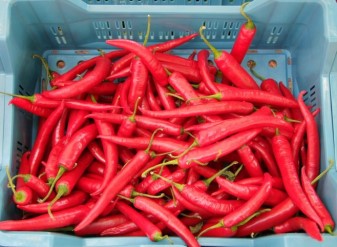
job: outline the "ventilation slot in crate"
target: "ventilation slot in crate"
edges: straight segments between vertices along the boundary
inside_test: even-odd
[[[50,29],[51,33],[55,40],[58,45],[66,45],[68,43],[66,38],[64,34],[63,28],[60,26],[51,26]]]
[[[305,103],[311,107],[311,112],[315,111],[317,108],[317,101],[316,88],[315,83],[314,85],[310,87],[306,94],[304,94],[303,98]]]
[[[279,40],[284,30],[282,29],[285,29],[281,26],[273,26],[270,31],[269,34],[269,35],[266,40],[266,43],[269,44],[276,45]]]
[[[20,141],[17,141],[16,144],[16,153],[15,162],[16,166],[15,169],[18,169],[20,165],[22,156],[27,150],[28,152],[28,146],[24,144]]]

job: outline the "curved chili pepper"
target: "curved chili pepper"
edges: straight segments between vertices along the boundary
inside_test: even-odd
[[[151,110],[161,110],[161,106],[157,96],[155,95],[154,88],[152,84],[152,80],[149,80],[148,83],[146,93],[146,97],[149,104]]]
[[[37,177],[31,174],[20,174],[15,176],[15,177],[19,177],[23,178],[25,185],[26,185],[33,190],[33,192],[37,194],[39,197],[43,198],[48,194],[49,190],[49,186],[43,181]],[[55,197],[55,194],[53,193],[49,195],[49,199],[51,199]]]
[[[139,228],[133,221],[129,220],[130,221],[125,222],[113,227],[105,229],[105,230],[100,233],[101,236],[124,236],[124,235],[134,231],[139,230]]]
[[[30,100],[25,99],[17,97],[13,98],[12,98],[8,104],[12,104],[17,107],[35,115],[40,117],[47,118],[52,112],[52,110],[50,109],[34,105]]]
[[[268,151],[272,151],[268,148],[264,147],[258,142],[252,141],[248,143],[249,146],[261,156],[264,163],[267,169],[272,176],[276,177],[280,177],[280,172],[274,157],[272,153]]]
[[[151,149],[156,152],[159,153],[165,153],[170,152],[175,155],[178,154],[182,153],[184,150],[190,146],[190,143],[185,142],[183,141],[179,141],[173,138],[159,137],[158,137],[152,141],[152,145]],[[130,148],[138,148],[142,149],[146,148],[149,143],[150,143],[151,139],[147,137],[132,137],[132,138],[113,136],[98,136],[98,138],[105,139],[112,142],[117,144],[123,146]]]
[[[86,176],[82,176],[78,181],[76,185],[76,188],[88,194],[91,194],[99,190],[101,186],[101,178],[99,181],[98,179]]]
[[[335,223],[330,213],[322,201],[313,187],[305,171],[305,167],[301,167],[301,184],[304,191],[310,203],[315,210],[317,214],[318,214],[322,221],[324,226],[324,230],[329,233],[330,233],[334,230],[335,224]]]
[[[63,175],[66,171],[70,171],[76,167],[76,163],[79,158],[82,154],[84,150],[88,145],[91,141],[95,139],[97,135],[97,129],[95,124],[89,124],[76,132],[69,140],[65,145],[60,154],[58,161],[58,165],[59,167],[58,172],[52,183],[50,187],[50,194],[52,191],[56,183]],[[48,195],[41,201],[44,201],[50,195]]]
[[[64,110],[52,133],[52,138],[51,136],[52,143],[52,147],[54,147],[58,142],[62,140],[62,139],[65,135],[66,131],[66,127],[69,113],[68,109],[64,109]]]
[[[205,115],[213,115],[229,113],[238,113],[247,114],[251,113],[253,109],[253,105],[251,103],[239,101],[225,101],[221,102],[217,102],[205,103],[201,105],[187,105],[183,107],[170,110],[154,111],[149,111],[144,109],[140,109],[142,113],[146,116],[157,118],[168,118],[179,117],[177,118],[191,117]]]
[[[299,106],[297,102],[293,100],[280,96],[274,95],[268,92],[260,90],[256,90],[241,88],[237,88],[230,86],[226,86],[226,90],[221,90],[217,93],[213,95],[206,96],[205,98],[215,98],[219,100],[225,101],[238,100],[238,101],[242,100],[254,103],[260,104],[269,105],[277,107],[292,108],[298,108]]]
[[[205,43],[211,50],[214,55],[214,61],[221,72],[236,86],[240,88],[244,88],[253,89],[259,90],[259,87],[255,81],[250,75],[231,54],[226,51],[219,51],[207,40],[203,34],[203,30],[207,27],[202,26],[199,31],[200,36]]]
[[[102,144],[104,152],[105,162],[104,177],[101,186],[101,188],[92,195],[97,195],[102,192],[117,173],[118,159],[118,148],[115,144],[103,139],[101,139]],[[95,123],[97,127],[98,133],[100,135],[114,135],[115,132],[113,126],[109,123],[99,120],[95,120]]]
[[[291,91],[282,83],[284,82],[280,82],[279,84],[279,88],[283,96],[287,98],[292,100],[296,100],[295,96],[291,93]],[[292,108],[288,109],[290,110],[292,118],[297,120],[302,122],[303,118],[302,114],[299,108]]]
[[[169,211],[152,200],[148,198],[141,196],[136,196],[132,201],[134,206],[138,209],[147,213],[154,215],[158,219],[165,223],[165,225],[179,236],[183,240],[184,240],[187,245],[191,247],[200,246],[198,242],[195,238],[191,232],[177,217]]]
[[[97,140],[93,140],[93,141],[89,143],[87,147],[90,153],[99,161],[103,163],[106,163],[106,159],[102,148],[96,141]]]
[[[144,46],[134,41],[130,40],[120,40],[116,39],[118,40],[107,40],[106,43],[110,45],[125,49],[133,53],[141,59],[141,60],[151,73],[156,83],[157,83],[163,86],[167,85],[167,75],[162,65],[161,64],[155,57],[151,52],[151,51]]]
[[[77,206],[82,204],[88,199],[88,195],[84,192],[77,190],[78,191],[73,191],[72,193],[56,202],[53,206],[53,212],[55,212],[69,208]],[[18,205],[17,207],[20,209],[30,213],[41,214],[47,213],[48,211],[49,202],[44,202],[46,203],[40,203],[24,205]]]
[[[316,122],[312,114],[308,108],[305,104],[303,100],[303,96],[305,93],[305,91],[301,91],[298,96],[298,102],[301,112],[306,123],[307,149],[308,147],[307,153],[307,157],[305,165],[306,169],[306,173],[309,179],[309,180],[313,180],[319,173],[320,168],[319,163],[320,165],[320,141],[317,123]]]
[[[233,134],[255,128],[259,128],[270,127],[284,129],[292,132],[293,128],[291,124],[287,122],[277,118],[270,116],[264,115],[266,116],[258,116],[253,114],[251,115],[236,119],[223,120],[222,123],[216,125],[197,132],[195,134],[195,138],[197,139],[199,146],[206,146],[222,139]]]
[[[275,135],[272,140],[272,147],[275,158],[278,165],[285,188],[289,196],[296,206],[308,217],[313,220],[319,225],[321,229],[325,229],[320,218],[312,207],[301,186],[300,183],[297,171],[295,170],[295,166],[289,141],[282,135]]]
[[[8,220],[0,222],[0,230],[13,231],[36,231],[47,230],[64,227],[71,225],[75,225],[81,221],[81,220],[90,209],[92,203],[88,203],[84,205],[79,205],[75,207],[62,210],[55,213],[53,219],[47,214],[43,214],[32,218],[20,220]]]
[[[103,217],[102,217],[93,222],[85,228],[84,229],[79,231],[75,231],[76,236],[96,235],[101,233],[105,230],[124,223],[128,221],[127,217],[121,214],[115,214]]]
[[[259,233],[275,226],[282,223],[294,215],[298,212],[298,208],[297,208],[289,197],[282,202],[271,209],[270,211],[262,213],[245,224],[239,227],[236,236],[240,237],[241,236],[248,236],[254,233]]]
[[[135,118],[136,123],[137,121],[137,126],[148,130],[153,131],[159,128],[163,130],[162,132],[169,135],[178,136],[182,134],[183,130],[181,126],[177,124],[172,123],[162,119],[157,119],[140,115],[136,115]],[[92,118],[94,119],[106,121],[117,124],[121,124],[128,116],[122,114],[100,113],[95,113],[87,115],[87,118]]]
[[[204,49],[200,51],[199,51],[197,56],[198,62],[198,67],[200,71],[200,74],[201,78],[212,95],[218,92],[219,90],[215,83],[213,83],[214,81],[214,77],[213,79],[209,71],[208,64],[209,51]]]
[[[236,151],[239,154],[241,161],[248,173],[251,177],[261,177],[263,176],[263,172],[261,166],[259,162],[256,158],[250,147],[248,145],[244,145]]]
[[[51,81],[51,85],[54,86],[59,82],[69,81],[74,79],[75,78],[80,74],[91,68],[97,64],[98,60],[99,60],[103,57],[100,55],[84,61],[78,64],[72,68],[70,69],[65,73],[56,78],[56,77]],[[104,54],[104,57],[110,59],[116,58],[124,55],[128,53],[128,51],[124,50],[115,50],[117,51],[112,51]]]
[[[259,189],[257,193],[256,193],[246,202],[237,210],[233,211],[226,215],[222,218],[220,224],[225,227],[232,227],[238,224],[253,214],[263,205],[265,201],[268,197],[271,192],[272,186],[271,181],[271,177],[268,173],[264,173],[264,182]]]
[[[48,212],[51,217],[52,217],[51,211],[53,206],[61,197],[69,195],[73,190],[74,189],[77,182],[85,171],[89,165],[90,165],[94,158],[89,152],[85,152],[79,158],[76,167],[66,173],[56,181],[55,188],[57,193],[54,199],[49,202],[48,208]]]
[[[141,103],[146,93],[146,89],[148,82],[148,76],[149,76],[147,68],[139,58],[134,58],[131,63],[131,68],[130,66],[131,74],[131,78],[128,96],[128,101],[131,109],[134,109],[136,106],[136,102],[139,100]]]
[[[97,203],[94,206],[88,213],[84,219],[76,226],[75,230],[80,230],[84,228],[96,219],[103,211],[105,207],[109,204],[111,200],[113,200],[124,187],[132,180],[133,176],[139,172],[145,164],[151,160],[151,154],[150,149],[152,142],[150,142],[148,146],[145,150],[139,149],[132,159],[125,165],[121,171],[117,173],[113,180],[109,183],[98,199]]]
[[[176,72],[181,74],[182,75],[190,82],[199,83],[201,80],[200,72],[198,68],[194,67],[190,67],[178,64],[167,62],[162,62],[162,66],[167,70],[172,72]]]
[[[116,203],[116,207],[120,212],[126,216],[133,222],[138,226],[138,228],[142,230],[147,236],[151,241],[156,241],[154,242],[160,241],[166,238],[167,238],[167,236],[163,236],[161,230],[147,218],[127,204],[121,201],[120,201]]]
[[[241,64],[256,34],[256,27],[254,23],[250,17],[243,11],[248,2],[241,5],[240,12],[247,20],[247,22],[242,25],[238,33],[235,41],[233,45],[230,53],[236,60],[239,64]]]
[[[323,239],[319,229],[317,226],[316,222],[310,219],[302,217],[292,217],[281,224],[276,226],[273,228],[274,232],[278,234],[285,233],[294,232],[299,230],[303,230],[310,236],[315,239],[319,241],[323,241]]]
[[[32,175],[36,175],[38,171],[41,162],[45,153],[46,147],[53,130],[60,118],[64,111],[64,102],[62,101],[58,108],[55,109],[50,115],[47,119],[46,121],[38,132],[36,139],[32,148],[31,154],[30,154],[29,158],[30,168],[30,172]]]
[[[201,163],[204,164],[222,157],[232,152],[243,145],[247,143],[260,133],[262,129],[253,129],[251,130],[243,131],[239,133],[233,135],[220,141],[210,145],[203,147],[198,147],[193,149],[186,154],[179,158],[177,162],[180,168],[189,168],[197,165]]]
[[[88,91],[89,94],[102,95],[110,95],[115,93],[117,88],[117,84],[115,83],[107,82],[103,82],[98,85],[93,87],[93,88]]]
[[[63,99],[72,98],[82,93],[86,92],[95,86],[101,83],[110,72],[111,62],[108,58],[104,57],[100,57],[95,63],[94,69],[86,74],[82,79],[75,83],[73,83],[68,86],[56,89],[42,92],[42,95],[48,98],[55,99]]]

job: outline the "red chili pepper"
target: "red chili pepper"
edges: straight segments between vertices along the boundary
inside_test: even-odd
[[[197,99],[198,98],[198,95],[194,88],[191,85],[188,79],[182,74],[178,72],[174,72],[170,74],[168,81],[170,86],[172,86],[175,91],[180,95],[187,101],[191,100],[193,101],[189,101],[191,105],[197,105],[201,104],[202,101]],[[216,117],[218,116],[211,116],[203,115],[202,117],[206,120],[212,122],[213,122],[220,119]],[[197,100],[193,100],[191,99],[195,99]]]
[[[122,84],[122,89],[120,91],[119,101],[124,113],[128,114],[132,114],[132,112],[127,100],[128,96],[128,92],[130,87],[131,79],[129,76]]]
[[[200,75],[202,80],[205,84],[210,93],[213,94],[217,93],[219,90],[215,83],[213,83],[214,81],[214,79],[211,74],[208,67],[208,62],[209,52],[210,51],[202,49],[204,50],[199,51],[197,56],[198,60],[198,67],[200,71]]]
[[[96,140],[93,140],[93,141],[89,143],[87,147],[91,154],[99,161],[103,163],[106,163],[106,160],[103,149],[102,148]]]
[[[64,110],[52,133],[52,138],[51,136],[52,142],[52,147],[54,147],[58,142],[62,140],[62,139],[65,135],[66,131],[66,127],[69,113],[68,109],[64,109]]]
[[[236,60],[239,64],[241,64],[256,34],[256,27],[254,23],[250,17],[243,11],[248,2],[241,5],[240,12],[247,20],[247,22],[242,25],[238,33],[235,41],[233,45],[230,53]]]
[[[158,137],[152,141],[152,145],[151,149],[156,152],[159,153],[165,153],[170,152],[175,155],[177,155],[181,153],[187,148],[191,145],[191,144],[183,141],[179,141],[173,138],[159,137]],[[145,149],[149,144],[151,140],[147,137],[134,137],[130,138],[114,136],[98,136],[98,138],[105,139],[119,145],[131,148]]]
[[[160,43],[161,44],[155,44],[148,47],[149,50],[150,48],[150,51],[161,52],[165,52],[177,47],[191,40],[197,36],[198,36],[198,33],[192,33],[192,34],[179,38]],[[113,67],[112,73],[118,71],[123,68],[127,67],[135,56],[135,54],[131,53],[116,61],[116,62]]]
[[[55,188],[57,193],[55,197],[52,201],[49,202],[48,208],[48,212],[51,217],[52,217],[51,211],[53,206],[61,197],[69,195],[73,190],[74,189],[76,184],[87,168],[90,165],[94,158],[89,152],[85,152],[78,159],[76,167],[66,173],[56,181]]]
[[[281,224],[274,227],[273,229],[275,233],[279,234],[284,233],[295,232],[299,230],[303,230],[310,236],[315,239],[319,241],[323,241],[323,239],[319,229],[317,226],[316,222],[310,219],[302,217],[292,217]]]
[[[119,127],[116,135],[122,137],[129,137],[133,136],[135,131],[137,127],[137,122],[135,117],[137,112],[137,109],[140,98],[139,97],[135,104],[134,110],[131,116],[128,117],[124,119],[123,120],[120,125]]]
[[[81,220],[90,209],[92,203],[88,203],[83,205],[79,205],[75,207],[66,209],[54,213],[54,218],[52,218],[47,214],[43,214],[32,218],[20,220],[8,220],[0,222],[0,230],[13,231],[36,231],[49,230],[51,229],[65,227],[70,225],[74,225],[80,222]]]
[[[128,96],[128,102],[132,110],[136,107],[136,102],[139,100],[141,103],[146,93],[146,89],[148,82],[148,78],[149,76],[148,71],[146,67],[140,59],[136,58],[135,57],[132,61],[130,71],[131,69],[131,78]]]
[[[320,218],[312,207],[301,186],[297,171],[295,170],[295,166],[292,154],[291,146],[288,140],[284,136],[280,135],[275,135],[272,140],[272,147],[275,158],[278,165],[285,188],[289,196],[296,206],[308,217],[313,220],[319,225],[321,229],[325,229]]]
[[[139,227],[132,221],[130,220],[128,221],[113,227],[105,229],[105,230],[100,233],[101,236],[124,236],[124,235],[134,231],[139,230]]]
[[[206,98],[213,98],[224,101],[229,101],[233,100],[242,101],[247,101],[253,103],[273,106],[277,107],[292,108],[298,108],[299,106],[297,102],[288,98],[281,96],[274,95],[268,92],[260,90],[245,89],[232,87],[227,85],[225,90],[221,90],[217,93],[213,95],[206,96]]]
[[[85,193],[81,191],[77,190],[78,191],[73,191],[70,195],[66,196],[58,201],[53,205],[53,212],[55,212],[69,208],[71,208],[82,204],[88,199],[88,195]],[[48,212],[48,208],[49,202],[44,202],[46,203],[40,203],[24,205],[18,205],[17,207],[22,210],[26,212],[38,214],[43,214]]]
[[[47,119],[46,121],[38,132],[36,139],[32,148],[31,154],[30,154],[29,158],[30,168],[30,172],[32,175],[36,175],[38,171],[41,162],[45,153],[46,147],[52,133],[52,132],[64,111],[64,102],[62,101],[59,107],[53,111]]]
[[[117,63],[124,66],[123,62],[120,61],[127,61],[128,63],[131,62],[130,57],[133,58],[133,54],[129,54],[125,56],[117,61],[113,66],[112,70],[110,74],[106,79],[108,81],[113,81],[117,79],[121,79],[120,80],[129,76],[131,73],[130,67],[126,67],[116,72],[115,71],[117,67],[118,69]],[[127,59],[127,60],[124,59],[128,58]]]
[[[207,46],[210,48],[214,55],[214,61],[221,72],[236,86],[240,88],[254,89],[258,90],[260,88],[250,75],[231,54],[226,51],[219,51],[207,40],[203,34],[203,30],[207,27],[203,26],[199,29],[200,36]]]
[[[157,181],[157,179],[153,176],[149,175],[147,176],[135,186],[135,189],[136,191],[141,193],[145,193],[151,184],[155,181]],[[160,167],[154,170],[154,172],[161,175],[162,176],[166,177],[171,173],[167,167],[163,166],[164,167]]]
[[[111,215],[104,217],[100,218],[95,221],[82,230],[78,231],[74,231],[77,236],[96,235],[101,233],[105,230],[112,227],[122,224],[128,221],[128,218],[121,214],[113,214],[115,215]]]
[[[140,109],[142,113],[146,116],[157,118],[167,118],[180,117],[178,118],[191,117],[205,115],[213,115],[229,113],[238,113],[247,114],[251,113],[253,109],[253,105],[247,102],[233,101],[226,101],[222,102],[215,102],[207,103],[200,105],[187,105],[187,106],[170,110],[154,111],[149,111],[144,109]]]
[[[155,94],[151,79],[150,81],[149,79],[147,87],[146,96],[148,102],[151,110],[161,110],[161,106],[157,96]]]
[[[317,123],[316,122],[312,114],[309,110],[307,106],[305,104],[303,100],[303,95],[306,93],[302,90],[299,94],[298,98],[298,102],[301,112],[306,123],[307,149],[308,147],[307,154],[307,159],[305,165],[306,169],[306,173],[309,179],[309,180],[313,180],[319,173],[320,165],[319,167],[320,161],[320,141]]]
[[[75,97],[79,94],[87,92],[95,86],[101,83],[110,72],[111,62],[108,58],[104,57],[100,57],[96,62],[94,70],[90,71],[82,79],[75,83],[73,83],[68,86],[48,91],[43,91],[42,95],[48,98],[55,99],[66,99]]]
[[[296,170],[299,171],[299,157],[301,146],[304,140],[305,139],[303,139],[306,133],[306,121],[302,121],[301,123],[296,125],[295,131],[294,134],[291,139],[291,144],[293,152],[294,161],[296,166],[297,166]],[[312,113],[314,117],[319,113],[319,108]]]
[[[167,75],[162,65],[161,64],[155,57],[151,52],[151,51],[144,46],[134,41],[130,40],[120,40],[116,39],[118,40],[107,40],[106,43],[110,45],[125,49],[133,53],[141,59],[141,60],[147,68],[151,73],[156,83],[157,83],[163,86],[167,85]]]
[[[106,82],[102,82],[102,83],[98,85],[93,87],[93,88],[88,91],[89,94],[104,95],[110,95],[115,93],[117,88],[117,84],[116,83]]]
[[[247,219],[255,213],[256,213],[259,208],[263,205],[266,199],[269,195],[271,192],[271,177],[269,174],[265,174],[264,177],[264,182],[259,189],[257,193],[256,193],[246,202],[240,207],[236,210],[231,212],[226,215],[216,224],[212,226],[212,228],[221,227],[229,228],[233,227],[237,228],[237,225]]]
[[[97,202],[92,209],[88,213],[86,217],[81,221],[79,225],[76,226],[75,230],[81,230],[92,222],[103,212],[104,208],[108,205],[111,200],[113,200],[124,187],[126,185],[132,180],[133,176],[139,172],[145,164],[151,160],[151,154],[150,150],[152,142],[151,140],[146,150],[139,149],[132,159],[125,165],[121,171],[117,173],[113,180],[110,182],[102,193]]]
[[[99,189],[100,189],[102,182],[101,184],[101,179],[99,180],[96,178],[94,178],[86,176],[82,176],[78,181],[76,185],[76,188],[88,194],[91,194],[95,192]]]
[[[50,109],[34,105],[32,102],[26,99],[15,97],[10,100],[9,104],[12,104],[19,108],[24,110],[35,115],[41,117],[46,118],[53,112]]]
[[[220,188],[227,193],[234,196],[244,200],[249,200],[252,196],[258,192],[260,185],[245,185],[239,184],[239,181],[234,183],[223,178],[217,176],[216,180]],[[287,194],[280,190],[278,190],[274,188],[272,188],[270,194],[265,201],[265,204],[269,206],[275,206],[277,205],[287,198]],[[271,177],[271,181],[273,181],[272,179]]]
[[[68,120],[66,132],[66,136],[69,138],[73,136],[75,132],[79,130],[86,122],[88,120],[84,117],[90,113],[90,112],[86,110],[71,110],[69,114],[69,118]]]
[[[247,178],[236,181],[238,183],[236,184],[245,185],[261,185],[263,181],[263,177],[249,177],[251,178]],[[273,188],[278,189],[283,191],[284,189],[283,182],[281,178],[279,177],[272,177],[272,184]]]
[[[207,237],[211,237],[220,238],[231,237],[235,236],[237,230],[232,228],[222,227],[220,227],[214,228],[214,225],[213,218],[210,222],[206,221],[207,222],[203,224],[201,230],[200,228],[199,238],[200,236]]]
[[[264,116],[252,114],[251,115],[236,119],[223,120],[222,123],[210,127],[195,133],[195,136],[198,142],[199,146],[206,146],[222,139],[233,134],[248,130],[255,128],[261,128],[268,127],[279,128],[284,129],[288,131],[293,131],[292,125],[289,123],[280,119],[270,116],[264,115]]]
[[[196,246],[200,246],[198,242],[191,232],[176,216],[166,209],[155,202],[151,199],[142,196],[138,196],[131,200],[136,208],[147,213],[154,215],[156,218],[165,223],[165,225],[179,236],[187,245],[191,247]]]
[[[16,205],[25,205],[29,204],[33,202],[35,196],[32,190],[28,186],[24,185],[24,182],[22,178],[19,178],[19,185],[18,183],[16,188],[15,186],[12,179],[10,175],[9,169],[10,168],[6,167],[6,171],[8,179],[8,185],[11,189],[13,193],[13,200]],[[27,166],[28,162],[25,157],[25,160],[21,163],[25,169],[21,169],[21,171],[26,171],[30,168]]]
[[[84,150],[88,145],[91,141],[95,139],[98,133],[95,124],[90,124],[77,131],[69,140],[65,145],[59,156],[58,161],[59,170],[50,187],[50,194],[53,189],[56,183],[63,175],[66,171],[70,171],[76,167],[76,163],[79,158],[82,154]],[[48,196],[42,200],[44,201]]]
[[[329,233],[330,233],[334,230],[335,224],[335,223],[330,213],[318,195],[311,183],[311,182],[306,174],[305,169],[305,167],[301,167],[301,184],[304,191],[311,205],[315,210],[317,214],[318,214],[322,221],[324,226],[324,230]]]
[[[189,82],[199,83],[201,80],[200,72],[198,68],[194,67],[185,66],[178,64],[167,62],[162,62],[162,66],[167,70],[173,72],[179,73],[185,77]]]
[[[283,96],[287,98],[292,100],[296,100],[296,99],[289,89],[281,82],[279,84],[279,88]],[[297,120],[302,122],[303,118],[302,114],[299,108],[291,108],[290,110],[292,118]]]
[[[282,223],[286,220],[293,216],[298,212],[298,208],[297,208],[289,197],[282,202],[271,209],[270,211],[262,213],[245,224],[239,227],[236,236],[238,237],[245,236],[249,236],[254,233],[259,233],[263,231],[267,230],[277,225]]]
[[[174,54],[157,52],[156,51],[155,56],[160,62],[164,62],[172,63],[188,67],[197,67],[197,63],[193,60],[188,59]]]
[[[198,147],[193,149],[186,154],[179,158],[177,162],[180,168],[189,168],[197,165],[201,163],[204,164],[222,157],[234,151],[243,145],[247,143],[256,136],[260,133],[261,129],[253,129],[251,130],[243,131],[239,133],[233,135],[220,141],[210,145],[203,147]]]
[[[158,97],[163,108],[167,110],[176,109],[176,105],[175,101],[172,97],[168,95],[169,91],[167,88],[168,87],[161,86],[160,84],[154,83],[155,89],[158,95]]]
[[[49,189],[49,186],[43,181],[37,177],[31,174],[19,174],[13,177],[14,178],[19,177],[23,178],[25,185],[26,185],[33,190],[33,192],[37,194],[40,198],[44,198],[48,193]],[[51,199],[55,197],[55,195],[53,192],[51,195],[50,193],[49,199]]]
[[[155,195],[163,191],[171,186],[171,184],[161,179],[157,179],[156,181],[152,182],[149,186],[147,190],[147,193],[151,195]],[[161,176],[162,176],[174,182],[181,182],[181,181],[186,175],[186,170],[182,169],[178,169],[171,173],[166,175],[162,174]]]
[[[248,173],[251,177],[259,177],[263,176],[263,172],[261,166],[259,162],[256,158],[255,155],[251,149],[248,145],[244,145],[236,151],[239,154],[241,161]]]
[[[178,136],[182,134],[183,130],[181,126],[177,124],[172,123],[165,120],[152,118],[144,116],[138,115],[135,116],[135,121],[137,122],[137,126],[148,130],[153,131],[159,128],[160,128],[164,130],[162,132],[169,135]],[[128,118],[126,115],[118,114],[97,113],[87,115],[88,119],[89,117],[94,119],[106,121],[116,124],[121,124],[124,120]]]
[[[118,148],[115,144],[103,139],[101,139],[102,144],[104,152],[105,159],[106,161],[105,163],[104,176],[100,189],[94,193],[94,195],[98,195],[100,193],[106,188],[108,184],[113,178],[117,173],[118,161]],[[95,120],[95,122],[98,132],[99,135],[114,135],[115,132],[113,126],[109,123],[99,120]]]
[[[147,218],[127,204],[121,201],[120,201],[116,203],[116,207],[120,212],[126,216],[133,222],[138,226],[138,228],[142,230],[147,236],[151,241],[156,241],[154,242],[160,241],[166,238],[167,238],[167,236],[163,236],[161,230]]]
[[[262,146],[259,142],[252,141],[248,143],[249,146],[260,155],[261,155],[263,161],[267,169],[272,176],[276,177],[280,177],[280,172],[274,157],[270,149]]]

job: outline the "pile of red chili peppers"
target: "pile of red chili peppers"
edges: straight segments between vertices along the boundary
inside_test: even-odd
[[[131,40],[106,40],[107,44],[119,49],[86,60],[62,74],[50,72],[50,83],[52,89],[30,97],[16,96],[9,102],[39,117],[38,133],[32,148],[23,154],[18,174],[13,176],[7,171],[14,202],[24,213],[24,218],[19,220],[8,220],[0,222],[0,229],[13,231],[68,230],[79,236],[146,236],[152,241],[158,241],[176,235],[183,239],[188,246],[199,246],[198,237],[244,237],[267,233],[282,233],[304,231],[316,240],[322,241],[322,232],[333,232],[335,223],[315,190],[320,168],[320,150],[319,135],[315,117],[320,110],[312,112],[303,100],[304,90],[295,98],[286,86],[270,78],[266,79],[260,84],[240,65],[257,31],[254,24],[248,17],[248,22],[242,25],[240,32],[230,52],[216,50],[204,37],[202,27],[200,32],[155,45],[146,46]],[[175,55],[173,49],[195,38],[202,38],[214,54],[214,59],[210,61],[208,49],[195,51],[187,57]]]

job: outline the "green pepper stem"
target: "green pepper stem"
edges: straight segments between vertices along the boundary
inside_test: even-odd
[[[145,151],[147,153],[151,152],[150,151],[150,149],[154,140],[154,138],[158,131],[163,131],[163,129],[161,128],[156,129],[152,134],[148,145],[148,146]]]
[[[51,185],[48,193],[45,197],[45,198],[38,200],[40,203],[44,202],[48,199],[51,194],[52,193],[57,181],[59,180],[66,171],[66,170],[67,169],[62,166],[60,166],[59,170],[53,181]]]
[[[15,189],[15,186],[12,179],[10,173],[9,168],[10,167],[6,166],[6,173],[8,178],[9,188],[11,188],[12,191],[14,195],[17,193]]]
[[[201,26],[199,29],[200,36],[205,43],[211,50],[214,55],[214,58],[219,58],[221,56],[221,52],[216,49],[206,38],[203,33],[203,30],[207,28],[205,26]]]
[[[53,220],[54,218],[54,217],[51,211],[52,207],[60,198],[68,193],[69,193],[69,191],[66,185],[59,185],[57,189],[57,194],[53,200],[49,203],[47,209],[49,215]]]
[[[28,95],[30,96],[23,95],[13,94],[4,92],[0,92],[0,94],[6,95],[7,96],[16,97],[28,100],[33,103],[34,103],[36,99],[34,95]]]
[[[238,162],[237,161],[233,161],[233,162],[224,168],[220,170],[216,173],[210,177],[202,181],[207,185],[208,186],[209,186],[213,180],[220,176],[227,170],[236,164],[238,164]]]
[[[147,29],[143,44],[145,46],[146,46],[150,35],[151,20],[151,16],[150,15],[146,16],[148,17],[147,20]]]
[[[197,238],[199,238],[205,233],[211,230],[223,227],[224,225],[223,226],[223,222],[221,219],[219,222],[207,228],[200,232],[197,236]]]
[[[311,183],[312,185],[319,181],[324,175],[326,175],[329,170],[334,166],[334,162],[333,160],[329,160],[329,166],[323,171],[315,178],[313,179]]]
[[[251,18],[244,12],[244,8],[249,4],[249,2],[245,2],[247,3],[242,4],[240,8],[240,12],[243,17],[247,20],[247,23],[245,25],[246,28],[251,30],[255,29],[255,25]]]
[[[44,67],[47,74],[48,79],[50,82],[53,78],[52,74],[50,73],[52,72],[46,60],[41,56],[37,54],[35,54],[34,53],[33,58],[38,58],[42,63]]]
[[[151,175],[155,177],[155,178],[159,178],[170,184],[174,186],[180,191],[182,191],[185,185],[183,184],[177,183],[160,175],[153,172],[151,172]]]

